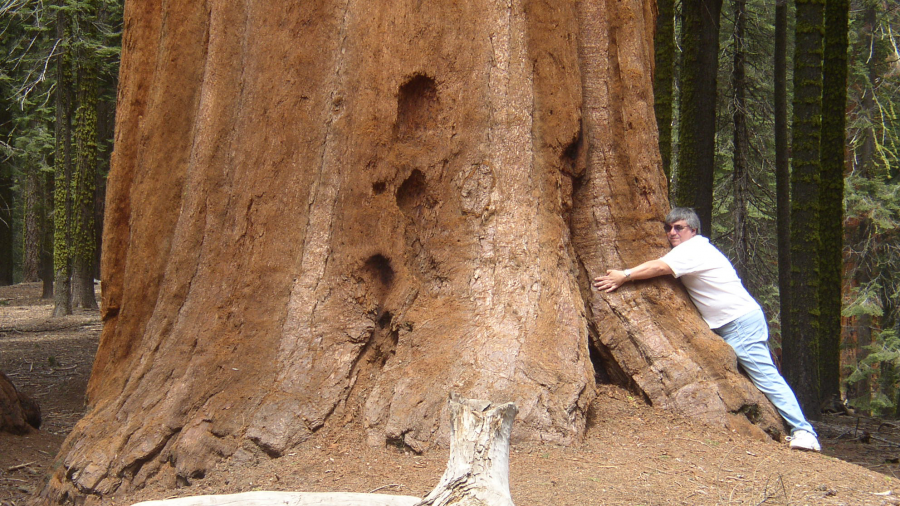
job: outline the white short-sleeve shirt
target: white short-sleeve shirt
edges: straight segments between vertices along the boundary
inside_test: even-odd
[[[760,309],[759,305],[746,290],[729,260],[703,236],[697,235],[678,245],[660,259],[671,268],[676,278],[680,278],[695,305],[711,329],[716,329],[755,310]]]

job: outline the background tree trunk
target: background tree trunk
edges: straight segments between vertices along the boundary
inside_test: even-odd
[[[840,398],[841,364],[841,326],[843,258],[843,216],[844,175],[845,159],[845,131],[847,100],[849,0],[827,0],[825,10],[825,28],[823,74],[820,201],[820,228],[821,242],[820,265],[820,354],[819,359],[821,395],[823,399]]]
[[[654,63],[654,100],[659,136],[659,143],[662,167],[667,180],[671,177],[672,133],[673,110],[675,102],[674,97],[674,66],[676,54],[675,33],[675,0],[657,0],[658,10],[654,43],[655,54]]]
[[[749,227],[748,204],[750,200],[749,186],[750,182],[749,167],[749,134],[747,126],[746,95],[746,62],[744,46],[744,37],[746,22],[746,0],[733,0],[734,31],[733,35],[734,51],[732,75],[733,109],[732,115],[733,129],[733,170],[732,174],[734,203],[733,220],[733,240],[735,256],[734,267],[750,293],[756,293],[750,270],[751,245]]]
[[[14,215],[13,211],[14,207],[14,196],[13,187],[14,181],[11,174],[7,173],[6,168],[0,171],[0,285],[11,285],[14,281],[13,277],[14,271],[14,248],[13,233]]]
[[[820,210],[820,142],[822,87],[822,64],[823,0],[797,0],[795,37],[791,191],[791,328],[796,330],[783,344],[783,362],[786,381],[790,383],[807,417],[816,420],[820,415],[819,371],[818,367],[820,316],[819,299],[819,252],[821,241],[819,230]]]
[[[97,308],[94,281],[94,260],[96,244],[95,223],[96,180],[98,157],[97,104],[98,82],[97,69],[92,55],[84,54],[83,50],[77,58],[77,108],[75,114],[75,161],[72,182],[72,223],[71,236],[72,280],[71,293],[73,306],[81,308]]]
[[[677,206],[692,207],[700,217],[702,234],[711,238],[712,217],[713,183],[715,163],[716,100],[719,42],[719,19],[723,0],[685,0],[682,4],[682,51],[680,87],[679,139],[678,158],[674,200]]]
[[[787,92],[787,0],[776,0],[775,9],[774,88],[774,125],[776,200],[777,215],[776,220],[778,259],[778,277],[781,342],[792,337],[790,326],[790,286],[791,280],[790,257],[790,175]]]
[[[71,202],[71,172],[72,160],[71,137],[71,109],[72,105],[71,88],[71,80],[67,51],[62,50],[56,56],[57,83],[55,93],[56,118],[55,123],[54,184],[53,212],[54,234],[53,242],[54,296],[53,316],[57,317],[71,314],[71,232],[70,228]],[[57,12],[56,28],[57,38],[61,40],[67,36],[66,27],[66,12],[62,9]]]
[[[666,250],[661,220],[667,210],[666,185],[656,150],[651,75],[653,24],[652,2],[469,2],[437,4],[425,14],[414,2],[386,5],[326,0],[293,4],[171,3],[146,1],[127,4],[115,147],[108,191],[102,272],[104,329],[88,391],[90,410],[63,444],[59,467],[42,495],[46,501],[125,489],[176,476],[188,482],[244,445],[278,456],[326,424],[357,420],[372,444],[398,443],[419,451],[449,440],[448,393],[520,406],[513,438],[572,443],[582,436],[599,369],[657,405],[739,430],[780,432],[782,425],[763,396],[740,374],[729,347],[709,331],[675,281],[636,283],[608,296],[592,292],[589,279],[607,269],[659,256]]]
[[[45,220],[43,176],[38,166],[27,167],[24,177],[23,202],[24,211],[23,230],[23,253],[22,282],[35,282],[40,279],[41,269],[41,251]]]

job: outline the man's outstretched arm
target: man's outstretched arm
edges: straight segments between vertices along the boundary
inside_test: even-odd
[[[671,275],[673,272],[670,266],[661,260],[657,259],[645,262],[632,269],[618,270],[607,270],[605,275],[596,277],[593,284],[595,288],[608,292],[612,292],[629,280],[647,279],[664,275]]]

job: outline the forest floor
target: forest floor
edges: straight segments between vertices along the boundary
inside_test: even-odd
[[[536,443],[513,443],[510,454],[510,490],[517,506],[574,505],[900,505],[900,423],[852,415],[828,415],[815,424],[824,450],[821,454],[791,451],[785,443],[757,440],[650,407],[618,387],[603,385],[592,408],[587,435],[581,443],[568,447]],[[23,284],[0,288],[0,367],[22,391],[38,399],[44,416],[41,430],[27,436],[0,435],[0,506],[21,506],[45,485],[61,442],[84,412],[84,393],[101,328],[97,312],[81,312],[66,318],[50,318],[52,303],[40,299],[40,284]],[[448,451],[439,448],[420,455],[393,448],[367,447],[363,433],[352,425],[324,430],[287,455],[277,459],[233,458],[191,485],[168,489],[154,486],[124,497],[110,497],[103,504],[130,504],[137,501],[190,495],[231,493],[257,490],[373,492],[423,497],[437,484],[446,464]]]

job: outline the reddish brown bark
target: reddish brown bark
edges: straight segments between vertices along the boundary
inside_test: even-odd
[[[763,428],[778,430],[772,409],[737,371],[729,349],[707,330],[674,281],[647,282],[604,297],[591,292],[589,278],[604,269],[657,256],[665,250],[659,221],[667,207],[656,141],[650,74],[653,14],[650,2],[560,4],[553,2],[362,3],[333,1],[257,4],[223,2],[169,3],[148,0],[127,5],[115,154],[109,182],[103,261],[103,334],[89,388],[90,411],[63,445],[61,464],[43,498],[96,497],[159,480],[191,480],[240,449],[279,455],[325,425],[361,419],[371,444],[397,443],[419,450],[448,440],[447,394],[517,403],[519,413],[512,437],[571,443],[583,436],[587,407],[595,395],[591,341],[606,358],[595,363],[657,404],[716,423],[750,428],[742,411],[760,413]]]

